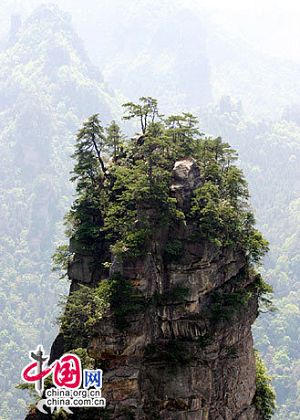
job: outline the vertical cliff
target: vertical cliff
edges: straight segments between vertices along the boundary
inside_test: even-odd
[[[196,118],[189,114],[162,119],[158,115],[156,100],[142,97],[142,105],[126,103],[127,118],[138,117],[141,122],[142,134],[125,143],[115,122],[108,128],[106,137],[97,116],[92,116],[78,133],[73,178],[77,183],[77,197],[68,216],[70,245],[55,256],[66,267],[71,284],[71,292],[61,319],[61,335],[52,348],[52,359],[67,351],[79,349],[93,359],[95,367],[102,367],[104,374],[103,394],[107,401],[107,409],[78,409],[73,418],[164,419],[252,420],[269,418],[258,408],[256,386],[256,370],[251,327],[258,313],[258,306],[262,293],[268,289],[254,267],[266,250],[268,245],[254,226],[254,219],[247,203],[248,197],[247,185],[240,170],[234,164],[236,153],[220,139],[205,138],[198,131]]]
[[[114,256],[110,272],[111,278],[116,273],[132,283],[144,301],[144,306],[126,317],[126,329],[119,329],[112,310],[96,324],[88,346],[88,352],[104,370],[104,392],[112,418],[128,418],[130,412],[134,418],[193,419],[260,419],[253,402],[256,376],[251,326],[257,315],[258,296],[255,276],[249,272],[244,253],[230,248],[219,248],[206,241],[196,242],[188,240],[195,226],[192,220],[187,223],[180,223],[171,230],[166,226],[157,229],[147,247],[146,256],[119,260]],[[171,191],[181,209],[188,212],[193,191],[201,184],[201,174],[195,161],[191,157],[176,162],[173,169]],[[78,282],[93,282],[93,275],[88,269],[89,256],[77,254],[75,261],[68,267],[73,289],[77,287]],[[180,241],[182,248],[180,254],[173,261],[165,253],[167,242],[173,240]],[[150,214],[152,209],[146,209]],[[129,302],[119,302],[123,305]]]

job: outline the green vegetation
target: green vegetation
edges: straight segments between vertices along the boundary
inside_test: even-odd
[[[300,352],[298,333],[300,320],[299,259],[299,189],[300,183],[298,173],[300,154],[300,125],[292,120],[281,119],[274,122],[250,118],[247,113],[236,111],[233,100],[229,99],[230,106],[224,111],[218,105],[207,109],[201,116],[201,128],[212,133],[222,133],[239,152],[242,167],[248,181],[252,204],[254,208],[259,228],[270,241],[270,250],[261,271],[263,277],[274,289],[273,301],[277,311],[259,317],[253,328],[255,344],[263,358],[267,362],[268,370],[272,376],[272,382],[275,389],[278,407],[275,418],[279,420],[299,418],[300,402],[299,374]],[[261,299],[260,313],[273,308]],[[268,290],[263,298],[270,299]]]
[[[111,295],[111,288],[108,281],[102,281],[95,289],[84,285],[80,285],[78,290],[71,293],[67,300],[66,305],[63,301],[63,311],[59,318],[61,328],[64,334],[65,342],[65,346],[67,350],[87,347],[87,340],[91,335],[95,325],[109,307],[109,299]]]
[[[111,119],[117,108],[116,101],[99,80],[99,76],[83,52],[80,42],[67,15],[52,5],[42,7],[22,23],[16,36],[8,42],[1,38],[1,50],[0,89],[1,93],[0,134],[1,163],[0,172],[1,201],[0,206],[0,274],[1,327],[0,340],[0,387],[1,391],[0,418],[6,420],[26,417],[28,394],[14,388],[20,380],[20,372],[29,361],[27,353],[41,343],[48,355],[57,331],[55,321],[58,311],[57,303],[60,295],[68,293],[69,286],[67,281],[58,281],[59,276],[65,274],[70,255],[67,246],[60,247],[58,260],[59,272],[51,272],[51,255],[56,247],[64,241],[62,220],[71,203],[73,191],[68,179],[71,168],[70,156],[74,143],[74,134],[85,116],[91,114],[95,108]],[[2,18],[9,23],[9,13]]]
[[[59,272],[60,276],[60,278],[64,278],[67,274],[67,270],[68,266],[72,259],[73,254],[69,251],[69,245],[65,244],[64,245],[60,245],[56,248],[56,252],[53,254],[52,259],[52,271],[57,272]]]
[[[128,103],[124,105],[126,112],[124,119],[136,118],[141,124],[142,134],[120,144],[123,135],[114,121],[105,131],[97,115],[92,115],[84,124],[77,136],[76,149],[74,154],[75,164],[71,180],[76,182],[76,198],[69,213],[66,218],[68,227],[67,233],[79,246],[83,251],[95,256],[98,262],[105,263],[98,257],[107,255],[109,250],[120,258],[144,255],[147,251],[147,245],[153,238],[153,233],[161,226],[170,226],[186,218],[195,220],[197,224],[193,240],[207,239],[219,246],[228,246],[244,250],[250,261],[258,262],[267,250],[267,243],[254,227],[254,219],[247,202],[248,194],[246,182],[240,169],[235,166],[236,152],[220,139],[204,138],[198,129],[196,117],[188,113],[166,117],[160,116],[155,98],[140,98],[140,104]],[[191,210],[185,214],[176,207],[176,200],[172,195],[170,189],[172,169],[175,161],[188,155],[195,158],[202,175],[203,183],[195,192],[192,202]],[[179,258],[182,248],[180,241],[172,239],[165,246],[165,259],[171,261]],[[62,262],[63,267],[68,256],[64,248],[55,258],[56,263]]]
[[[259,311],[262,312],[273,312],[276,310],[276,306],[274,305],[273,298],[273,290],[272,286],[265,282],[260,274],[256,274],[256,279],[253,285],[253,286],[256,291],[258,295]]]
[[[235,290],[231,292],[217,291],[212,293],[208,311],[214,322],[218,322],[220,320],[225,320],[229,321],[242,307],[246,307],[252,297],[257,296],[258,298],[258,304],[259,312],[274,312],[276,309],[273,300],[273,290],[271,286],[263,280],[262,276],[256,272],[253,267],[247,267],[249,268],[240,275],[245,276],[249,275],[257,277],[250,287]],[[248,269],[250,273],[246,273]]]
[[[70,228],[69,235],[80,244],[80,248],[95,254],[101,246],[101,238],[100,229],[103,225],[102,212],[105,205],[106,199],[104,191],[104,185],[106,178],[106,169],[103,159],[103,151],[106,139],[104,132],[97,115],[93,115],[84,123],[82,128],[78,133],[75,148],[75,152],[72,156],[76,162],[72,174],[71,181],[76,182],[76,189],[77,197],[66,219]]]
[[[242,251],[248,259],[248,267],[258,262],[267,250],[267,243],[254,227],[254,218],[248,205],[248,192],[246,182],[240,169],[235,166],[236,152],[218,138],[206,138],[199,131],[196,117],[187,113],[165,117],[159,114],[157,100],[143,97],[138,104],[130,103],[125,104],[125,119],[136,119],[140,122],[142,134],[126,140],[114,120],[105,130],[97,114],[91,116],[79,131],[73,156],[75,162],[71,180],[76,183],[76,198],[66,218],[67,232],[73,249],[75,244],[78,251],[93,257],[94,264],[102,268],[103,277],[109,265],[110,254],[121,260],[145,255],[152,250],[149,245],[155,240],[155,235],[160,227],[171,229],[180,223],[190,221],[195,224],[193,241],[209,240],[217,247],[228,247]],[[131,283],[118,274],[114,274],[111,279],[100,279],[90,286],[81,286],[71,293],[59,321],[65,337],[67,348],[85,348],[98,322],[109,309],[114,315],[116,327],[123,331],[130,325],[128,318],[144,309],[146,303],[133,287]],[[202,182],[192,198],[191,209],[184,212],[179,209],[170,189],[172,170],[175,162],[187,156],[193,157],[200,168]],[[213,293],[210,314],[214,321],[222,319],[227,320],[243,306],[247,304],[252,295],[251,291],[242,289],[226,293]],[[173,341],[158,349],[161,359],[167,360],[172,368],[186,361],[183,342]],[[155,296],[155,303],[165,305],[180,302],[185,299],[189,292],[187,288],[179,285]],[[183,245],[180,240],[168,238],[164,247],[165,262],[172,262],[180,257]],[[61,270],[66,268],[72,257],[66,248],[62,246],[54,256],[56,267],[61,263]],[[254,291],[260,290],[261,295],[267,288],[261,281]],[[209,341],[203,340],[198,343],[202,348]]]
[[[75,354],[80,358],[82,367],[84,369],[94,369],[95,367],[95,360],[91,357],[90,357],[86,348],[78,348],[74,349],[70,349],[69,351],[70,353]]]
[[[268,375],[264,364],[257,351],[256,354],[256,391],[255,395],[254,400],[255,405],[260,412],[263,420],[270,420],[274,414],[276,406],[275,401],[275,393],[271,385],[271,379]]]
[[[170,240],[166,245],[164,251],[164,256],[166,261],[172,263],[174,263],[179,262],[182,255],[183,247],[183,242],[177,239],[173,239],[175,240]]]
[[[64,334],[65,344],[65,349],[69,350],[74,349],[78,349],[75,351],[84,351],[97,323],[109,309],[114,315],[117,328],[122,330],[128,326],[127,317],[139,312],[144,308],[144,301],[140,295],[136,292],[130,282],[121,278],[120,276],[114,276],[112,279],[100,281],[96,287],[91,287],[80,284],[79,288],[71,293],[66,302],[62,302],[62,312],[59,318],[59,323]]]
[[[72,29],[69,17],[52,7],[41,9],[24,22],[17,35],[7,45],[3,42],[1,54],[1,169],[1,283],[0,298],[2,311],[1,354],[1,414],[5,419],[21,417],[26,407],[24,396],[13,392],[14,383],[19,382],[19,372],[28,360],[28,350],[36,343],[42,342],[49,349],[55,333],[53,326],[58,295],[67,292],[69,286],[64,282],[58,282],[56,273],[50,273],[49,261],[53,248],[63,240],[63,229],[59,222],[70,204],[72,190],[68,183],[69,159],[73,146],[73,134],[87,115],[99,112],[102,118],[117,118],[115,100],[105,87],[96,69],[89,63],[80,41]],[[114,82],[110,84],[130,97],[138,97],[140,85],[137,81],[141,71],[146,89],[166,98],[164,102],[170,109],[191,108],[190,97],[196,106],[211,99],[211,86],[222,94],[223,85],[227,92],[230,87],[244,100],[234,105],[227,96],[220,105],[201,110],[201,129],[216,136],[221,133],[239,152],[241,166],[246,174],[259,226],[270,241],[271,249],[263,275],[274,286],[278,315],[264,317],[258,321],[255,328],[257,345],[270,366],[279,401],[282,406],[281,418],[297,419],[300,408],[299,369],[300,352],[298,334],[300,316],[299,267],[299,178],[300,138],[299,121],[286,116],[272,123],[261,119],[261,111],[274,110],[280,115],[283,103],[292,103],[295,98],[294,84],[290,83],[288,96],[286,87],[278,91],[276,82],[261,86],[261,73],[257,71],[241,72],[248,54],[243,54],[242,64],[231,56],[226,65],[228,72],[221,66],[209,71],[210,51],[202,47],[205,37],[201,36],[195,40],[203,56],[195,56],[195,48],[186,48],[190,43],[189,27],[191,22],[199,29],[199,21],[189,14],[180,30],[173,34],[175,48],[170,51],[174,60],[168,60],[166,72],[165,55],[158,53],[162,34],[153,37],[163,20],[158,21],[156,12],[142,15],[156,24],[148,24],[153,54],[148,54],[146,41],[144,49],[135,43],[134,59],[115,52],[110,43],[96,44],[99,61]],[[110,134],[103,128],[107,142],[104,154],[115,157],[121,154],[124,141],[113,127]],[[136,38],[136,24],[145,26],[136,10],[138,6],[134,1],[129,17],[117,16],[127,29],[132,27]],[[135,244],[129,249],[133,237],[117,242],[111,237],[119,254],[145,252]],[[71,256],[66,246],[57,262],[64,275]],[[164,18],[171,18],[172,26],[178,29],[176,13],[164,8]],[[243,114],[242,107],[249,111],[249,102],[259,117],[250,119],[248,114]],[[279,63],[281,70],[274,75],[282,81],[283,71],[289,70]],[[144,239],[142,233],[135,241],[143,245]],[[124,68],[130,77],[119,77]],[[200,237],[209,234],[204,230],[199,232]],[[263,69],[270,77],[269,65]],[[228,242],[228,237],[222,237],[220,243]],[[199,76],[203,68],[206,76]],[[259,58],[255,55],[254,68]],[[219,239],[213,234],[211,240]]]
[[[257,263],[268,249],[268,243],[257,230],[253,227],[255,222],[252,212],[248,208],[247,202],[249,195],[246,182],[240,169],[233,165],[237,158],[237,154],[227,143],[223,143],[220,138],[212,139],[205,138],[198,146],[196,152],[197,159],[204,182],[195,192],[190,216],[198,220],[197,231],[193,233],[193,239],[198,240],[201,238],[206,238],[218,246],[238,246],[243,248],[253,262]]]
[[[145,300],[132,285],[130,281],[124,279],[118,275],[116,275],[109,282],[111,290],[110,299],[110,307],[115,317],[116,321],[116,326],[121,330],[123,330],[130,325],[129,324],[127,317],[132,316],[144,310],[145,306]]]
[[[240,289],[235,291],[226,293],[222,291],[220,292],[214,292],[211,297],[212,300],[209,307],[209,313],[214,321],[217,322],[220,320],[230,320],[234,314],[236,314],[242,307],[247,305],[252,295],[252,291],[245,289]]]

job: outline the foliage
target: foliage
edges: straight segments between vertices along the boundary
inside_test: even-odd
[[[180,157],[193,156],[195,153],[195,148],[197,144],[196,138],[201,138],[202,134],[199,132],[198,125],[198,120],[195,116],[190,113],[183,113],[180,115],[172,115],[164,119],[166,130],[166,135],[171,139],[171,143],[178,158]]]
[[[76,188],[77,191],[80,195],[95,194],[99,185],[101,183],[106,171],[102,155],[105,143],[104,130],[99,121],[98,114],[94,114],[85,121],[82,128],[78,131],[74,153],[72,156],[76,161],[73,171],[72,181],[77,181]]]
[[[276,406],[275,401],[275,393],[271,385],[271,379],[268,375],[264,364],[257,351],[255,354],[256,358],[256,392],[254,397],[254,401],[255,405],[261,414],[263,420],[270,420],[274,414]]]
[[[123,106],[128,114],[124,115],[123,119],[129,120],[133,118],[137,118],[139,120],[143,134],[145,134],[150,123],[154,123],[155,118],[158,116],[157,100],[153,98],[149,97],[140,97],[140,103],[136,104],[132,102],[125,103]]]
[[[64,333],[65,345],[66,350],[72,349],[85,348],[87,347],[87,340],[92,333],[96,322],[101,319],[105,312],[109,307],[109,301],[111,293],[110,283],[104,280],[95,288],[89,287],[84,285],[80,285],[79,288],[71,293],[66,302],[62,301],[62,312],[59,318],[59,322],[63,333]]]
[[[67,274],[67,269],[71,260],[73,255],[69,250],[69,246],[65,244],[66,245],[61,245],[57,247],[55,252],[52,257],[52,271],[58,271],[60,274],[60,278],[64,278]]]
[[[95,367],[95,360],[91,357],[90,357],[86,348],[75,348],[77,349],[73,349],[69,350],[70,353],[75,354],[80,358],[81,364],[83,369],[94,369]]]
[[[276,309],[273,302],[272,298],[273,294],[273,290],[272,286],[265,282],[260,274],[256,274],[256,279],[253,285],[256,289],[258,294],[259,312],[267,312],[269,311],[274,312]]]
[[[16,385],[16,387],[17,389],[24,390],[28,391],[30,398],[36,402],[38,401],[40,397],[38,393],[36,392],[34,384],[24,383],[20,383]]]
[[[83,125],[77,136],[76,150],[73,156],[76,160],[72,180],[76,182],[77,197],[68,216],[69,230],[70,236],[92,252],[108,243],[112,252],[120,257],[127,255],[133,257],[144,255],[147,251],[147,245],[151,240],[153,231],[160,225],[169,226],[185,218],[196,220],[197,225],[193,235],[195,240],[206,238],[218,246],[227,246],[243,248],[250,261],[257,263],[268,249],[267,243],[254,227],[255,221],[247,202],[249,196],[246,182],[240,169],[233,164],[237,158],[236,152],[220,139],[204,138],[199,131],[197,118],[191,114],[173,115],[163,118],[159,113],[156,99],[142,97],[139,104],[129,103],[124,105],[126,110],[125,119],[137,118],[140,122],[142,134],[126,142],[121,142],[123,136],[115,121],[108,127],[105,134],[97,115],[92,115]],[[184,215],[176,206],[176,200],[172,195],[170,189],[172,169],[175,161],[186,156],[193,156],[199,166],[202,177],[202,184],[195,191],[190,212]],[[177,239],[168,241],[165,248],[165,256],[167,260],[176,260],[180,254],[181,245]],[[103,152],[112,154],[113,160],[109,163],[109,168],[105,166]]]
[[[249,195],[246,182],[240,169],[233,164],[237,158],[236,152],[226,143],[223,143],[219,137],[215,139],[205,139],[198,144],[197,151],[198,161],[204,181],[204,182],[195,192],[192,204],[190,216],[198,219],[197,231],[194,234],[193,239],[206,238],[218,246],[233,246],[242,247],[249,256],[250,260],[255,263],[259,262],[268,249],[268,243],[254,227],[255,221],[253,214],[249,210],[247,202]]]
[[[25,23],[21,38],[27,40],[27,44],[17,42],[3,58],[3,70],[8,76],[2,79],[4,104],[14,103],[12,111],[3,113],[2,173],[11,174],[3,182],[4,190],[2,221],[9,238],[3,236],[4,261],[3,265],[2,300],[5,306],[3,312],[4,326],[1,344],[4,355],[12,353],[26,355],[30,345],[41,337],[50,344],[51,317],[56,300],[63,287],[56,285],[56,276],[49,274],[46,262],[53,239],[51,231],[56,233],[56,240],[61,241],[62,232],[58,227],[53,228],[68,204],[71,190],[66,183],[71,136],[83,116],[101,108],[101,116],[108,113],[102,104],[107,100],[103,94],[100,102],[91,105],[100,85],[98,80],[92,82],[88,77],[94,70],[80,60],[80,55],[73,47],[80,44],[63,18],[59,31],[53,30],[41,20],[32,18],[30,25]],[[298,283],[299,265],[297,249],[296,196],[299,185],[295,163],[298,159],[299,131],[296,125],[284,122],[268,124],[260,121],[247,121],[244,117],[238,120],[236,114],[227,109],[227,116],[220,115],[214,110],[215,126],[200,126],[209,132],[224,133],[240,152],[242,165],[246,170],[260,226],[271,241],[272,251],[266,267],[266,278],[274,284],[276,293],[280,300],[280,315],[259,324],[260,340],[273,368],[277,373],[281,399],[296,413],[297,387],[297,364],[299,358],[297,331],[299,303]],[[40,200],[42,189],[25,184],[24,166],[10,163],[14,160],[8,152],[14,149],[13,143],[16,138],[20,157],[24,154],[19,145],[30,143],[26,131],[34,140],[35,150],[39,150],[39,158],[42,168],[35,177],[32,166],[28,170],[33,180],[47,171],[55,182],[55,195],[50,199]],[[37,134],[25,124],[26,118],[21,119],[24,109],[38,98],[43,98],[44,112],[36,111],[37,121],[47,115],[44,127],[51,127],[51,136],[47,132],[48,128]],[[43,58],[50,56],[52,44],[58,44],[65,57],[71,57],[71,63],[55,67],[51,72]],[[18,370],[15,363],[3,357],[3,370],[6,378],[13,377],[13,372]],[[42,139],[48,146],[46,154],[50,155],[50,164],[45,164],[42,159]],[[4,378],[1,384],[7,395],[10,394],[11,385]],[[46,219],[42,210],[47,202],[52,202]],[[41,251],[37,257],[33,241],[38,241]],[[162,89],[166,90],[159,73],[158,76]],[[21,366],[26,357],[17,357]],[[35,47],[34,52],[30,47],[33,39]],[[48,35],[59,33],[58,39]],[[14,72],[14,62],[19,64]],[[31,98],[29,91],[37,94]],[[274,353],[278,355],[272,363]],[[13,307],[14,316],[10,316]],[[79,93],[85,100],[80,100]],[[12,216],[6,217],[9,211]]]
[[[115,86],[125,95],[138,96],[141,84],[136,82],[141,75],[145,89],[156,92],[170,108],[199,106],[211,101],[211,86],[217,87],[218,92],[233,90],[244,101],[234,103],[230,97],[223,97],[220,104],[201,109],[201,129],[214,135],[222,134],[239,152],[241,166],[246,174],[259,227],[270,241],[270,252],[265,265],[264,276],[274,287],[278,312],[275,317],[261,317],[254,329],[257,343],[272,372],[281,409],[278,418],[298,419],[300,406],[299,369],[300,354],[298,333],[300,300],[299,285],[299,184],[300,132],[295,101],[295,84],[291,82],[297,73],[296,67],[289,68],[285,62],[276,62],[276,72],[269,72],[269,64],[260,66],[262,59],[254,52],[250,69],[248,57],[239,41],[235,40],[237,54],[221,66],[214,67],[218,60],[209,60],[209,49],[202,49],[205,36],[193,37],[198,48],[186,48],[190,43],[190,30],[201,33],[201,22],[185,10],[185,24],[176,25],[177,17],[182,21],[182,12],[175,9],[170,13],[169,6],[159,4],[159,17],[150,1],[145,14],[144,2],[133,2],[129,11],[126,7],[125,29],[134,28],[133,37],[141,26],[146,37],[141,50],[141,42],[132,43],[133,55],[122,51],[123,43],[113,42],[119,53],[106,41],[98,48],[99,60]],[[25,405],[12,390],[32,344],[42,341],[48,349],[55,333],[52,324],[58,294],[67,292],[67,285],[57,281],[56,273],[51,274],[48,263],[54,244],[62,242],[63,234],[58,222],[68,207],[73,193],[67,182],[73,134],[84,117],[97,111],[109,118],[114,99],[103,87],[100,76],[86,57],[81,42],[72,29],[69,17],[50,6],[40,9],[21,25],[17,35],[3,43],[1,57],[1,128],[1,192],[3,199],[1,205],[1,299],[3,319],[1,338],[1,413],[6,419],[20,417]],[[162,52],[165,46],[157,32],[165,29],[165,22],[171,22],[174,29],[173,42],[168,44],[168,56]],[[115,5],[115,25],[124,24],[123,9],[118,1]],[[266,114],[280,115],[284,103],[289,103],[289,110],[277,121],[264,120]],[[112,27],[106,13],[101,15],[103,24]],[[147,32],[138,12],[138,6],[146,21]],[[31,149],[37,158],[27,159],[27,152]],[[220,37],[222,45],[228,45],[227,35]],[[131,77],[119,77],[124,69]],[[12,2],[8,14],[16,12]],[[249,111],[256,115],[255,119],[249,117]],[[149,40],[153,47],[149,53]],[[53,193],[48,197],[49,186]],[[262,78],[270,83],[261,83]],[[243,115],[242,107],[248,110]],[[262,77],[261,71],[269,77]]]
[[[1,93],[0,138],[1,157],[0,178],[1,201],[0,206],[0,275],[1,324],[0,343],[1,352],[0,363],[0,386],[1,390],[0,417],[6,420],[25,419],[29,399],[25,393],[14,387],[19,381],[21,369],[29,362],[28,353],[41,343],[48,352],[58,330],[54,322],[58,312],[57,303],[59,295],[68,293],[69,285],[67,281],[58,281],[58,277],[64,274],[69,255],[68,249],[60,249],[58,265],[62,264],[62,271],[51,272],[51,256],[56,245],[64,242],[62,219],[72,200],[73,189],[68,180],[71,163],[70,157],[74,142],[73,136],[85,116],[98,111],[110,119],[117,108],[116,101],[99,80],[99,76],[85,54],[68,16],[53,5],[42,6],[30,16],[24,18],[14,37],[1,43],[0,89]],[[2,15],[5,20],[10,13]]]
[[[129,324],[127,317],[132,316],[144,310],[145,306],[145,302],[143,297],[135,290],[130,281],[124,279],[119,275],[115,275],[112,280],[109,281],[111,290],[110,299],[110,306],[112,311],[115,316],[116,321],[116,325],[120,330],[124,330]]]
[[[106,265],[111,253],[119,260],[143,256],[151,250],[150,243],[154,240],[158,229],[162,227],[171,230],[173,226],[188,221],[195,225],[194,240],[199,241],[205,239],[220,247],[229,247],[243,251],[250,265],[258,262],[267,250],[267,243],[254,227],[254,219],[248,205],[248,191],[246,182],[240,169],[234,165],[237,158],[236,152],[219,138],[204,138],[198,129],[197,120],[192,114],[175,115],[164,118],[158,113],[157,101],[152,98],[141,98],[139,104],[129,103],[124,105],[127,112],[125,119],[137,118],[140,122],[142,134],[123,142],[123,135],[114,121],[105,131],[97,115],[92,115],[83,125],[77,136],[74,156],[75,162],[72,181],[76,182],[76,197],[67,219],[72,244],[76,243],[79,252],[88,253],[102,268]],[[130,326],[130,318],[144,309],[146,302],[127,279],[115,274],[111,278],[99,280],[98,285],[91,287],[82,285],[70,295],[60,319],[61,328],[64,334],[67,348],[85,348],[99,321],[108,310],[114,315],[116,327],[122,331]],[[172,172],[175,161],[187,156],[194,157],[201,173],[201,185],[195,190],[190,209],[184,212],[177,207],[177,202],[171,192]],[[225,293],[213,293],[210,312],[214,321],[227,320],[243,306],[247,304],[252,295],[251,290],[243,289]],[[173,371],[178,365],[188,362],[184,344],[176,339],[157,347],[154,352],[162,360],[166,360]],[[189,293],[187,288],[180,285],[154,296],[155,302],[161,306],[183,301]],[[171,237],[166,240],[163,257],[167,263],[178,259],[183,250],[183,242]],[[63,248],[56,256],[56,260],[66,265],[64,253],[69,251]],[[204,339],[197,344],[203,347],[210,342]]]
[[[273,304],[277,309],[276,314],[269,313],[258,318],[253,328],[255,343],[263,357],[268,363],[268,369],[272,376],[277,398],[278,408],[274,418],[281,420],[286,418],[297,419],[299,415],[300,389],[298,385],[299,378],[300,352],[298,336],[300,318],[299,267],[299,187],[298,164],[300,157],[300,126],[284,119],[270,121],[250,118],[246,113],[220,112],[217,107],[212,107],[201,114],[201,125],[204,130],[215,134],[222,133],[229,139],[231,144],[239,151],[240,163],[248,181],[252,204],[254,208],[259,228],[270,241],[270,249],[262,270],[263,277],[271,284],[274,290]],[[265,312],[270,309],[270,305],[261,300],[260,311]],[[263,297],[270,299],[268,291]]]
[[[102,155],[106,140],[103,127],[101,125],[97,114],[90,117],[87,121],[83,123],[83,127],[78,131],[75,148],[75,151],[72,157],[75,159],[75,165],[72,174],[71,181],[76,182],[76,189],[77,195],[67,219],[71,227],[70,231],[72,237],[80,243],[82,247],[94,251],[98,248],[101,241],[101,236],[100,229],[103,225],[103,221],[102,212],[105,205],[104,183],[106,178],[106,169]]]
[[[106,129],[106,148],[108,153],[115,159],[116,159],[119,154],[122,153],[124,140],[124,137],[121,132],[120,128],[117,123],[113,120],[110,124]]]
[[[230,320],[232,316],[236,314],[242,307],[247,305],[252,295],[252,291],[245,289],[240,289],[235,291],[226,293],[217,291],[212,293],[211,300],[212,298],[209,308],[209,312],[211,315],[213,320],[216,322],[220,320]]]
[[[109,309],[114,314],[117,328],[122,330],[128,326],[127,317],[141,311],[144,307],[144,302],[140,295],[136,293],[130,282],[117,275],[112,278],[107,280],[101,280],[96,287],[91,287],[80,284],[79,288],[71,293],[66,302],[62,302],[62,312],[59,318],[59,322],[65,339],[65,350],[74,349],[78,352],[82,353],[87,346],[88,339],[94,331],[95,325]],[[86,362],[90,363],[87,357],[85,357]]]
[[[164,256],[166,261],[175,263],[179,261],[181,257],[183,249],[183,242],[177,239],[173,239],[168,241],[165,246],[164,252]]]

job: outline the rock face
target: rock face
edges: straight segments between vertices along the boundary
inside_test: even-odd
[[[200,173],[198,166],[193,158],[186,158],[175,163],[173,171],[173,182],[171,188],[179,206],[185,211],[189,209],[191,195],[194,189],[198,187],[201,184]]]
[[[138,289],[145,301],[144,309],[127,317],[128,325],[124,330],[117,329],[114,314],[110,313],[98,322],[87,350],[104,372],[104,383],[103,394],[108,401],[107,418],[223,420],[253,420],[261,418],[253,403],[256,375],[251,326],[257,315],[257,295],[253,290],[254,276],[248,273],[245,254],[226,248],[219,248],[206,241],[196,243],[190,240],[190,235],[193,230],[193,222],[182,223],[171,230],[167,227],[158,230],[148,248],[147,256],[120,261],[113,258],[111,273],[118,272]],[[172,191],[180,208],[185,211],[189,208],[193,190],[201,184],[200,172],[194,160],[189,158],[176,162],[173,171]],[[74,284],[93,282],[85,257],[76,254],[75,260],[68,272]],[[179,256],[174,259],[166,258],[164,251],[167,242],[175,239],[183,245]],[[243,302],[235,303],[232,296],[245,298]],[[92,418],[104,418],[100,409]]]

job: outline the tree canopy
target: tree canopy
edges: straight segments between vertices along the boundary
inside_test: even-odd
[[[150,241],[154,231],[160,224],[171,225],[181,220],[194,220],[195,227],[191,240],[195,241],[208,240],[220,247],[229,246],[242,249],[249,260],[258,263],[269,246],[255,226],[255,220],[248,203],[249,194],[246,181],[240,168],[236,165],[237,153],[219,137],[215,138],[207,137],[199,131],[197,118],[189,113],[165,116],[159,114],[157,101],[150,97],[141,97],[139,104],[129,103],[125,104],[125,119],[136,118],[140,123],[141,133],[127,140],[114,120],[107,128],[103,127],[98,115],[92,115],[78,132],[74,155],[75,164],[71,180],[75,182],[77,195],[67,219],[69,236],[91,251],[99,249],[99,244],[105,244],[105,251],[97,255],[98,262],[103,264],[108,252],[125,256],[134,256],[143,254],[146,250],[145,244]],[[175,161],[187,157],[194,158],[200,170],[201,184],[193,193],[190,210],[184,213],[177,207],[176,200],[170,190],[172,171]],[[152,209],[151,217],[147,210]]]

